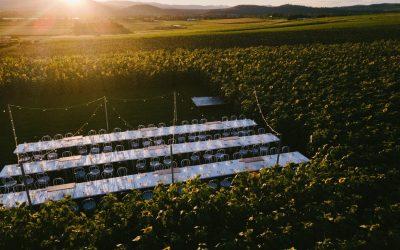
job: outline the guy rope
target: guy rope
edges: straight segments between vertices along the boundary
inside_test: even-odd
[[[276,164],[279,165],[280,156],[281,150],[281,134],[274,129],[273,128],[268,122],[262,111],[261,106],[259,102],[258,96],[255,87],[254,87],[253,91],[255,98],[258,109],[261,116],[261,117],[266,125],[271,131],[272,132],[279,138],[278,145],[278,152]]]

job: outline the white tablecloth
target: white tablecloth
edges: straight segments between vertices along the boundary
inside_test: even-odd
[[[164,184],[168,184],[172,183],[172,174],[154,172],[139,174],[81,183],[77,183],[74,188],[49,192],[45,189],[32,190],[30,193],[31,199],[33,204],[40,204],[50,200],[58,200],[68,195],[75,199],[83,198],[134,189],[142,189],[155,187],[159,183]],[[236,160],[178,168],[174,175],[175,182],[184,182],[195,177],[200,176],[201,179],[205,179],[233,175],[237,173],[251,171],[257,171],[265,167],[270,167],[276,165],[277,155],[272,155],[268,156],[263,156],[261,161],[246,163],[241,160]],[[0,195],[0,203],[7,207],[12,207],[17,205],[18,203],[27,202],[26,192],[19,192]],[[281,153],[279,163],[283,166],[289,163],[302,163],[310,161],[299,152]]]
[[[119,141],[139,139],[142,138],[148,138],[160,136],[165,136],[175,134],[185,134],[189,133],[228,129],[244,127],[255,126],[256,124],[253,120],[247,119],[238,120],[219,122],[211,122],[203,124],[185,125],[148,129],[128,131],[101,135],[83,136],[58,140],[47,141],[30,143],[26,143],[18,145],[14,153],[24,153],[44,151],[65,148],[76,147],[82,145],[87,145],[96,144]]]
[[[117,152],[105,153],[83,156],[77,159],[67,160],[62,158],[57,160],[51,160],[36,162],[24,163],[25,174],[32,174],[42,172],[56,171],[78,167],[125,161],[147,158],[160,157],[170,155],[170,147],[166,145],[164,146],[156,147],[152,147],[148,149],[135,149]],[[260,134],[262,135],[257,135],[238,137],[231,139],[221,138],[223,139],[196,142],[177,144],[173,144],[173,154],[179,154],[218,149],[244,146],[275,142],[280,141],[274,134]],[[0,177],[13,176],[17,176],[21,175],[21,168],[16,164],[5,166],[1,172]]]

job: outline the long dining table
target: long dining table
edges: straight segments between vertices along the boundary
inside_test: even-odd
[[[202,124],[191,124],[174,126],[164,127],[151,127],[121,132],[83,136],[79,136],[67,137],[62,139],[56,140],[43,141],[19,144],[14,151],[15,154],[20,154],[37,152],[55,150],[65,148],[69,148],[81,146],[98,144],[109,143],[120,141],[134,140],[138,139],[165,136],[176,134],[187,134],[211,131],[232,129],[255,126],[257,125],[254,120],[246,119],[239,119],[241,120],[218,121],[207,122]]]
[[[167,156],[171,154],[171,145],[163,145],[159,146],[154,146],[146,148],[117,151],[108,153],[92,154],[82,156],[80,155],[52,160],[24,163],[23,166],[26,174],[32,174],[44,172],[58,171],[72,168],[106,164],[108,163],[121,162],[133,160],[144,159]],[[238,147],[254,145],[265,144],[279,141],[279,138],[272,134],[257,134],[259,135],[254,135],[239,137],[227,137],[215,140],[192,142],[177,144],[172,144],[172,151],[174,155],[190,153],[210,150],[214,150]],[[12,165],[6,165],[0,173],[0,178],[16,176],[21,176],[21,170],[17,163]]]
[[[36,205],[50,201],[54,201],[62,199],[68,195],[74,199],[80,199],[135,189],[143,189],[152,188],[159,184],[163,184],[167,185],[172,183],[172,174],[170,170],[162,170],[153,172],[130,175],[79,183],[72,183],[56,186],[51,186],[43,189],[31,190],[30,195],[33,204]],[[208,179],[229,176],[244,172],[258,171],[263,168],[271,167],[276,164],[278,155],[269,155],[265,156],[205,164],[180,168],[176,168],[174,172],[174,182],[184,182],[190,179],[197,177],[201,179]],[[27,202],[26,192],[17,192],[0,195],[0,203],[7,207],[14,207]],[[308,162],[310,160],[298,152],[292,152],[288,153],[283,153],[279,155],[279,165],[284,166],[290,163],[300,164]]]

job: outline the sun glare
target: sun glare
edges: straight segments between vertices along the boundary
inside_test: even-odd
[[[68,4],[75,5],[76,5],[82,0],[65,0]]]

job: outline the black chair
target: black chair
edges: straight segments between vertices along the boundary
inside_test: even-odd
[[[122,145],[116,145],[115,147],[115,151],[120,152],[120,151],[124,151],[124,146]]]
[[[102,174],[103,178],[109,178],[113,177],[114,169],[112,164],[106,164],[103,166],[103,170]]]
[[[289,153],[290,149],[289,150],[289,146],[284,146],[281,148],[281,152],[284,153]]]
[[[25,186],[22,184],[17,184],[13,186],[13,191],[14,193],[19,192],[25,191]]]
[[[160,162],[159,158],[155,157],[157,158],[152,158],[150,162],[150,166],[153,171],[160,170],[162,166],[162,164]]]
[[[140,147],[140,145],[138,141],[137,140],[133,140],[130,142],[131,146],[132,149],[136,149]]]
[[[30,175],[25,175],[25,183],[23,178],[24,177],[20,176],[20,183],[21,183],[27,186],[28,187],[34,187],[35,183],[34,177],[33,179]]]
[[[190,166],[190,160],[188,159],[184,159],[182,160],[181,161],[181,167],[185,167]]]
[[[214,158],[213,152],[209,150],[210,151],[206,151],[203,155],[203,156],[205,163],[212,163]]]
[[[92,129],[92,131],[91,129],[88,133],[89,136],[93,136],[97,134],[97,132],[96,131]]]
[[[200,164],[200,155],[199,157],[198,153],[193,153],[190,158],[191,161],[193,165],[198,164]]]
[[[172,159],[171,156],[165,156],[163,160],[164,165],[168,168],[170,167],[172,163]]]
[[[79,155],[87,155],[88,151],[86,146],[80,145],[82,146],[78,146],[78,151]]]
[[[91,212],[95,210],[96,206],[96,202],[91,198],[87,198],[89,199],[85,199],[82,203],[82,206],[83,210],[87,212]]]
[[[74,137],[74,134],[70,132],[69,132],[65,134],[65,138]]]
[[[265,134],[265,129],[263,128],[258,128],[257,130],[258,134]]]
[[[49,182],[50,182],[50,178],[47,174],[43,172],[44,173],[40,173],[36,174],[36,186],[40,188],[44,188],[47,187]]]
[[[51,152],[47,154],[47,159],[50,160],[56,160],[58,157],[58,153],[56,152]]]
[[[214,180],[210,180],[208,183],[208,186],[213,189],[217,189],[218,187],[218,182],[217,181],[213,179]]]
[[[229,188],[232,184],[232,178],[228,178],[230,177],[226,178],[220,182],[220,186],[225,188]]]
[[[72,152],[70,151],[64,151],[62,154],[62,156],[63,158],[70,157],[72,156]]]
[[[181,135],[179,136],[178,137],[178,143],[185,143],[186,142],[186,138],[185,135]]]
[[[168,141],[168,145],[175,144],[176,144],[176,140],[172,138],[169,138]]]
[[[85,181],[86,181],[86,173],[84,169],[85,168],[80,167],[79,168],[75,168],[73,171],[74,173],[74,177],[76,182]]]
[[[103,153],[109,153],[113,151],[113,148],[111,143],[106,143],[103,148]]]
[[[33,152],[33,156],[32,157],[34,161],[40,161],[44,160],[45,157],[42,152]]]
[[[98,166],[94,165],[89,167],[89,172],[87,176],[88,177],[90,178],[87,178],[91,180],[98,179],[101,173],[100,168],[99,170]]]
[[[136,165],[136,169],[138,172],[142,172],[145,171],[146,167],[146,160],[144,159],[138,159]]]
[[[60,140],[64,138],[63,135],[59,134],[57,134],[54,136],[54,140]]]
[[[241,159],[242,158],[242,154],[240,152],[237,152],[233,153],[233,159],[236,160]]]
[[[120,167],[117,169],[117,173],[119,177],[124,176],[126,176],[128,173],[128,171],[126,167]]]
[[[65,182],[63,178],[58,177],[58,178],[53,179],[53,185],[56,185],[54,186],[59,185],[63,185]]]
[[[99,154],[100,152],[100,147],[97,145],[92,145],[91,149],[90,150],[90,154]]]
[[[151,200],[153,197],[153,192],[149,190],[143,192],[142,197],[144,200]]]

